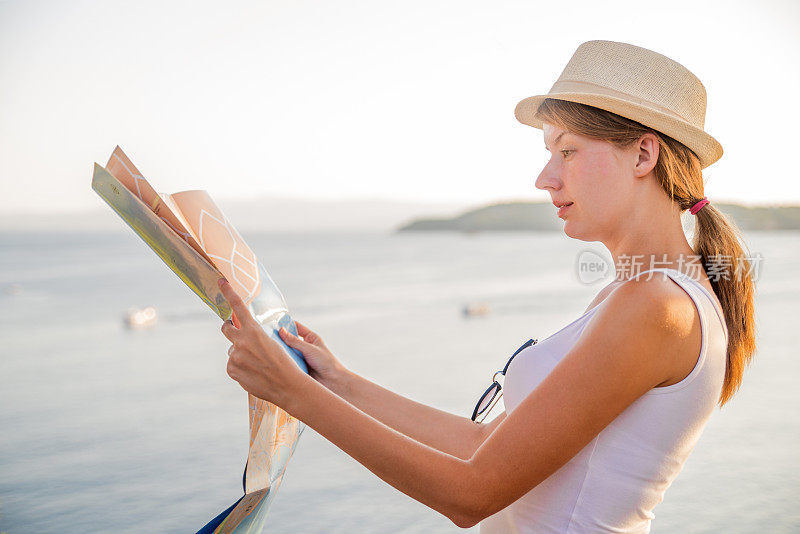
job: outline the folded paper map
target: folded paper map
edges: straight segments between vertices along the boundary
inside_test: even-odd
[[[228,280],[269,336],[281,345],[284,349],[304,371],[309,372],[301,354],[285,344],[277,333],[281,326],[296,335],[297,331],[281,293],[248,245],[205,191],[185,191],[169,195],[158,193],[120,148],[116,146],[105,168],[95,163],[92,187],[98,194],[156,253],[176,275],[223,320],[231,318],[231,310],[216,282],[222,276]],[[279,486],[287,464],[306,425],[273,404],[249,395],[249,452],[244,475],[244,496],[202,528],[199,532],[261,532],[266,522],[266,514]]]

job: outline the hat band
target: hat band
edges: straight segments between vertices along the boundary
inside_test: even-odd
[[[553,98],[557,98],[557,95],[552,93],[586,93],[607,96],[632,102],[658,111],[666,114],[697,127],[692,122],[675,112],[675,111],[652,102],[630,94],[612,89],[601,85],[583,81],[573,80],[558,80],[553,86],[547,96],[552,94]],[[703,129],[702,125],[698,128]]]

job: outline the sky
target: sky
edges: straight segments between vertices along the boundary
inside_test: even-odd
[[[118,143],[160,192],[205,188],[216,198],[244,199],[260,197],[324,200],[362,199],[483,204],[498,200],[549,200],[548,193],[534,189],[534,181],[547,159],[541,131],[518,123],[512,113],[518,100],[548,91],[580,43],[595,39],[623,41],[654,50],[680,62],[700,78],[709,94],[705,129],[723,144],[724,157],[705,171],[707,196],[712,200],[760,204],[800,203],[800,180],[793,160],[800,105],[787,100],[800,93],[800,1],[550,2],[405,0],[401,2],[297,0],[250,2],[45,1],[0,1],[0,214],[79,211],[103,205],[90,188],[93,161],[104,164]]]

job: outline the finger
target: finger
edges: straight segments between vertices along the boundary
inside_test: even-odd
[[[305,325],[295,320],[298,332],[302,337],[306,341],[311,344],[315,346],[323,348],[327,348],[324,342],[320,336],[315,332],[310,329]]]
[[[226,371],[229,376],[234,380],[238,382],[239,378],[238,379],[239,374],[238,369],[230,357],[226,366]]]
[[[296,348],[302,352],[310,349],[314,346],[312,344],[304,340],[300,337],[294,335],[282,326],[279,330],[279,334],[286,344],[293,348]]]
[[[218,281],[219,286],[223,294],[241,323],[247,321],[250,314],[244,302],[235,291],[229,282],[221,277]]]
[[[222,325],[221,330],[223,334],[229,341],[234,342],[238,339],[239,329],[235,327],[231,320],[226,320]]]
[[[241,328],[241,322],[234,312],[232,312],[231,319],[233,323],[236,328]]]
[[[242,370],[244,364],[246,360],[246,355],[237,346],[233,345],[228,349],[228,364]]]
[[[315,333],[310,330],[307,326],[296,320],[295,319],[295,324],[297,328],[298,334],[304,337],[309,334]]]
[[[324,345],[320,336],[305,325],[297,321],[295,321],[297,328],[298,334],[300,334],[304,340],[314,345]]]

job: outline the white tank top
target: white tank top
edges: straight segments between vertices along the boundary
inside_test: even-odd
[[[648,533],[654,516],[653,510],[662,500],[666,490],[681,470],[719,399],[725,374],[728,334],[723,312],[714,298],[702,284],[675,269],[651,269],[664,272],[688,293],[698,310],[701,328],[701,350],[695,366],[688,376],[676,384],[651,389],[627,408],[566,464],[536,487],[508,506],[480,523],[481,534],[508,533],[576,533],[593,532]],[[510,414],[550,372],[577,341],[601,302],[555,334],[524,349],[516,356],[507,370],[503,392],[506,412]]]

